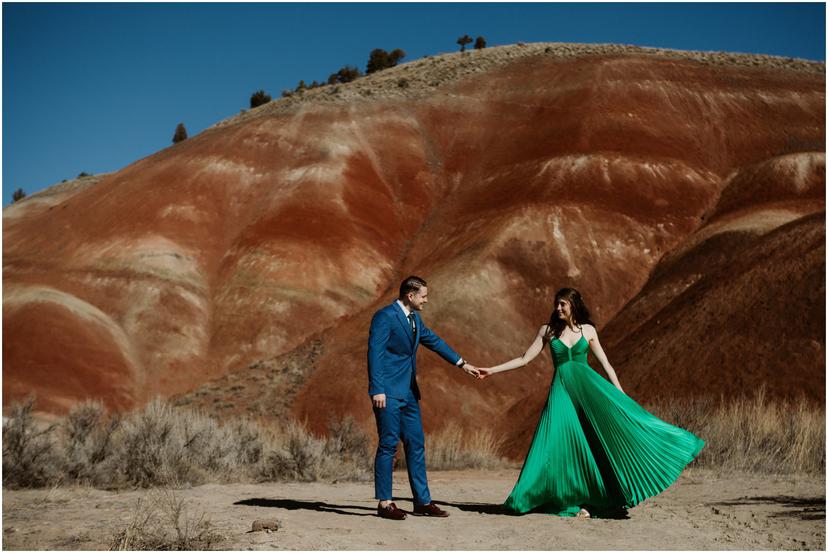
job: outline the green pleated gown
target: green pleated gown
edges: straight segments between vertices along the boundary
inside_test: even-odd
[[[549,341],[556,373],[518,481],[503,506],[509,511],[519,513],[540,512],[562,516],[575,516],[583,505],[594,517],[608,516],[620,508],[629,508],[663,491],[675,482],[684,467],[698,455],[705,442],[690,432],[665,422],[654,416],[592,369],[587,363],[588,343],[583,334],[571,349],[556,337]]]

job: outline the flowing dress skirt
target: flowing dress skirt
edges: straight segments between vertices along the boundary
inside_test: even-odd
[[[553,343],[553,356],[556,362],[556,370],[546,405],[543,410],[519,478],[504,505],[507,510],[518,513],[533,511],[563,516],[575,516],[583,505],[593,516],[601,517],[621,508],[629,508],[663,491],[674,483],[686,465],[698,455],[706,442],[690,432],[665,422],[651,414],[597,373],[586,362],[585,351],[577,349],[587,347],[586,340],[580,340],[565,357],[562,343]],[[582,362],[574,359],[572,353],[581,354]]]

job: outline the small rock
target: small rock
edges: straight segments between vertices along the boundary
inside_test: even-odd
[[[252,524],[252,528],[251,532],[267,531],[266,532],[276,531],[282,526],[281,522],[275,519],[261,519],[259,520],[255,520]]]

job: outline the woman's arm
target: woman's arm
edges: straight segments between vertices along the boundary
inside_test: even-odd
[[[620,391],[623,391],[614,369],[609,362],[606,355],[603,350],[598,338],[597,331],[592,325],[584,325],[583,327],[585,338],[587,338],[590,348],[595,356],[601,364],[609,379]]]
[[[547,325],[543,325],[539,330],[533,342],[522,356],[511,360],[505,363],[489,368],[478,368],[479,374],[478,378],[482,379],[496,373],[516,369],[525,366],[535,358],[539,354],[543,347],[545,335],[547,331]]]

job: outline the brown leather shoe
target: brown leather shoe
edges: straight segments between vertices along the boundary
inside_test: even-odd
[[[378,505],[378,517],[385,518],[395,520],[404,520],[407,516],[405,512],[400,509],[392,502],[387,505],[388,506],[382,507]]]
[[[432,502],[425,505],[415,505],[414,509],[413,514],[419,516],[445,517],[449,517],[449,513],[441,509]]]

